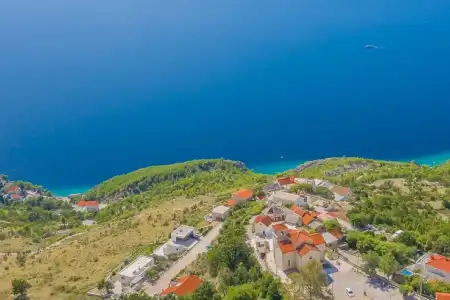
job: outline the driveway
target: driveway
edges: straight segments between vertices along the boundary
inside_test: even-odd
[[[219,223],[204,236],[186,255],[181,258],[175,263],[161,276],[159,280],[152,285],[148,285],[143,289],[147,294],[151,296],[159,293],[168,287],[171,279],[173,278],[196,259],[198,255],[207,251],[207,246],[212,243],[213,240],[216,239],[219,234],[219,232],[223,225],[223,223]]]

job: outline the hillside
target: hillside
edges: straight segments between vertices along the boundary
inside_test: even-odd
[[[219,159],[211,160],[198,160],[162,166],[154,166],[142,169],[123,175],[115,177],[102,183],[95,187],[86,194],[84,198],[98,200],[109,205],[98,214],[97,221],[103,221],[130,216],[143,209],[152,203],[166,199],[170,199],[181,196],[192,197],[203,195],[212,195],[245,186],[261,186],[267,182],[267,176],[254,173],[245,168],[242,163]]]
[[[31,299],[87,299],[86,292],[113,269],[121,266],[124,261],[140,254],[149,254],[165,240],[174,227],[183,224],[194,226],[200,229],[208,224],[203,218],[210,212],[212,207],[228,199],[231,192],[243,187],[256,187],[264,185],[268,177],[248,171],[241,163],[218,159],[216,160],[201,160],[164,166],[149,167],[127,174],[115,177],[100,184],[87,193],[86,198],[97,199],[109,205],[96,216],[100,224],[89,228],[80,227],[61,243],[36,253],[14,254],[5,255],[0,263],[0,299],[10,299],[11,279],[22,278],[30,282],[32,286],[30,293]],[[27,220],[26,216],[20,220],[27,226],[40,225],[35,221]],[[31,238],[20,238],[24,251],[26,243],[31,243]],[[9,243],[18,240],[13,238]],[[27,212],[26,208],[19,211]],[[25,203],[16,205],[29,205]]]

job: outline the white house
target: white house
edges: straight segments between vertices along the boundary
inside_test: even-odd
[[[281,203],[285,205],[287,204],[292,205],[301,206],[305,206],[307,205],[307,201],[304,196],[303,198],[302,196],[282,191],[276,191],[270,196],[269,197],[269,201],[277,203]]]
[[[229,216],[231,208],[230,207],[222,206],[223,205],[215,207],[212,211],[212,219],[216,221],[223,221]]]
[[[133,280],[144,276],[146,271],[154,266],[154,259],[150,257],[144,256],[140,256],[137,258],[131,263],[123,269],[118,273],[120,277],[120,282],[124,285],[130,285]]]
[[[274,242],[274,259],[277,266],[279,268],[283,271],[294,269],[300,270],[303,265],[311,260],[323,261],[324,259],[326,245],[322,235],[318,233],[311,234],[304,230],[298,230],[286,229],[280,226],[275,229],[274,237],[277,239]]]
[[[334,187],[330,189],[334,196],[334,199],[337,201],[348,200],[348,198],[352,196],[352,192],[350,188],[346,187],[338,186],[334,186]]]
[[[253,224],[253,228],[256,235],[262,237],[271,236],[271,232],[270,225],[272,224],[272,220],[267,216],[260,215],[255,218],[255,220]]]
[[[157,249],[152,255],[155,256],[166,257],[173,254],[181,254],[190,249],[196,244],[198,243],[198,235],[196,232],[194,227],[182,225],[171,233],[171,239]]]
[[[436,254],[432,254],[425,260],[423,264],[419,266],[423,274],[431,278],[448,283],[450,283],[450,258]]]

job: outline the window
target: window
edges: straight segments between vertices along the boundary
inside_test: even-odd
[[[288,260],[288,266],[290,266],[290,260]]]

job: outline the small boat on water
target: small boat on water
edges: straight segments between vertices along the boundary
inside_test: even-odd
[[[368,49],[377,49],[378,47],[377,46],[372,44],[365,45],[365,48]]]

